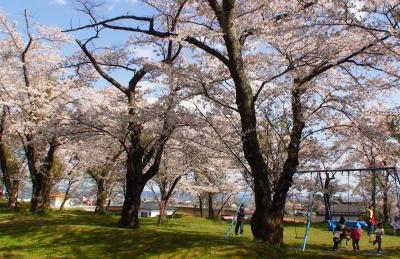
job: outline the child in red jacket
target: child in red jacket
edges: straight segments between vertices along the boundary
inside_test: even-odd
[[[359,246],[359,242],[361,238],[361,233],[359,229],[357,228],[357,224],[356,226],[355,224],[350,233],[350,236],[352,240],[352,244],[353,248],[354,251],[358,251],[360,250]]]

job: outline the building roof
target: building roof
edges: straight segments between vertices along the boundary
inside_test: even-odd
[[[63,197],[66,195],[64,193],[58,192],[53,192],[55,193],[51,193],[50,196],[51,197]]]
[[[341,213],[349,212],[350,213],[357,213],[361,214],[365,212],[365,204],[363,203],[355,202],[351,202],[349,203],[331,204],[331,207],[332,213],[338,212]],[[320,213],[324,214],[325,212],[325,206],[323,205],[316,210]]]
[[[154,201],[149,201],[145,202],[141,202],[140,209],[141,210],[159,210],[159,206],[158,202]],[[108,211],[120,211],[122,210],[122,206],[120,205],[116,205],[118,206],[110,206],[108,207]],[[177,210],[173,207],[171,207],[167,206],[166,210]]]
[[[149,210],[159,210],[159,206],[158,202],[154,201],[150,201],[146,202],[141,202],[140,209]],[[171,207],[167,207],[166,210],[175,210],[175,208]]]

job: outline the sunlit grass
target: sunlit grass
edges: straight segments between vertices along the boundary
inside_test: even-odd
[[[256,258],[269,258],[294,257],[321,258],[321,256],[334,258],[343,257],[376,257],[375,249],[372,244],[368,244],[368,238],[364,235],[361,245],[362,252],[355,256],[350,247],[342,246],[342,251],[335,253],[330,251],[332,244],[331,233],[321,225],[314,226],[311,230],[309,244],[306,252],[298,251],[303,239],[296,239],[293,225],[285,226],[285,249],[277,249],[253,240],[248,225],[245,226],[245,233],[241,236],[233,236],[228,240],[224,239],[227,224],[200,218],[187,216],[179,219],[169,219],[164,226],[158,226],[155,219],[142,219],[140,230],[123,229],[116,227],[118,218],[111,216],[96,216],[86,212],[74,211],[59,212],[53,211],[43,216],[35,216],[25,212],[16,214],[12,212],[3,210],[0,214],[0,257],[6,257],[11,256],[28,258],[37,257],[100,257],[113,258],[117,257],[162,258],[191,258],[195,257],[208,258],[237,258],[241,257]],[[393,258],[398,258],[400,251],[400,237],[386,235],[384,239],[384,255]],[[305,227],[300,224],[297,228],[298,233],[302,235]]]

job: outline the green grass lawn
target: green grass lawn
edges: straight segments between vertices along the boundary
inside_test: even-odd
[[[223,239],[228,223],[221,223],[201,218],[186,216],[179,219],[169,219],[164,226],[158,226],[155,219],[142,219],[140,230],[124,229],[116,227],[118,218],[113,216],[96,216],[86,212],[74,211],[58,212],[53,210],[44,216],[35,216],[25,212],[16,213],[0,209],[0,257],[20,257],[25,258],[48,257],[77,257],[82,258],[89,257],[122,258],[120,257],[141,258],[191,258],[195,257],[206,258],[238,258],[242,257],[253,258],[280,258],[284,257],[315,258],[328,257],[332,258],[365,257],[377,257],[373,245],[368,243],[368,239],[365,235],[361,242],[361,253],[355,256],[349,247],[343,246],[341,251],[335,253],[330,251],[332,243],[331,233],[321,225],[314,226],[311,230],[308,249],[305,253],[298,250],[303,239],[296,239],[293,225],[285,225],[285,249],[277,249],[267,245],[253,240],[248,225],[245,225],[245,234],[241,236],[233,236],[228,240]],[[385,235],[383,244],[384,254],[378,257],[400,258],[400,237]],[[299,235],[304,232],[304,226],[298,226]]]

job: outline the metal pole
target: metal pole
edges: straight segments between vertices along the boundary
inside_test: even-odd
[[[311,223],[312,215],[312,211],[315,198],[317,185],[318,185],[318,177],[317,175],[312,197],[311,204],[308,212],[307,213],[307,222],[306,229],[303,242],[301,249],[303,251],[305,251],[307,242],[309,235]],[[312,179],[312,174],[311,177]]]
[[[375,215],[376,201],[376,171],[374,170],[372,171],[373,175],[373,185],[372,198],[371,196],[372,200],[372,204],[374,213]]]

